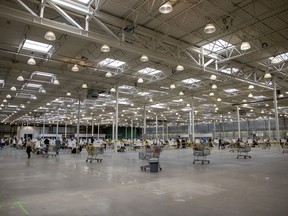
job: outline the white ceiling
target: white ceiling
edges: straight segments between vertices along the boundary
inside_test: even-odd
[[[87,122],[93,119],[97,122],[108,123],[115,114],[116,93],[110,92],[112,87],[119,88],[119,124],[125,124],[133,119],[142,126],[143,122],[144,105],[150,111],[146,113],[149,119],[155,119],[156,113],[159,120],[171,123],[188,122],[190,106],[195,108],[197,121],[208,121],[237,118],[235,104],[240,104],[243,118],[273,117],[273,88],[275,82],[277,89],[285,96],[278,101],[281,116],[288,114],[287,101],[287,55],[277,64],[272,64],[269,58],[288,52],[288,5],[286,0],[232,0],[170,0],[173,10],[170,14],[161,14],[158,9],[165,2],[158,0],[111,0],[87,1],[88,4],[70,0],[45,0],[41,7],[41,0],[3,0],[0,6],[0,79],[5,81],[4,87],[0,89],[0,103],[4,105],[0,111],[0,121],[10,123],[20,122],[24,119],[30,121],[41,121],[44,117],[52,122],[57,120],[58,108],[62,122],[75,122],[79,98],[81,102],[81,122]],[[53,47],[48,54],[39,53],[23,49],[22,44],[27,39],[49,44]],[[205,50],[201,47],[220,39],[229,43],[233,47],[223,48],[217,52]],[[42,78],[30,76],[36,71],[52,73],[60,81],[59,86],[49,83]],[[126,62],[121,67],[115,68],[98,64],[108,58]],[[41,84],[46,93],[22,87],[26,83]],[[211,34],[204,33],[204,27],[209,21],[216,25],[216,32]],[[138,72],[147,67],[162,71],[151,76]],[[55,32],[57,41],[48,41],[43,37],[48,30]],[[15,96],[23,93],[34,94],[38,99],[24,99]],[[244,51],[239,48],[244,39],[250,42],[251,49]],[[110,45],[110,53],[102,53],[100,49],[103,44]],[[37,65],[28,65],[27,61],[30,56],[34,56]],[[192,78],[201,82],[187,84],[181,81]],[[101,93],[97,99],[86,97],[91,93]],[[80,67],[78,72],[70,71],[75,63]],[[146,55],[150,61],[140,62],[141,55]],[[272,79],[264,79],[266,72],[272,73]],[[237,93],[226,93],[226,89],[238,89]],[[16,81],[19,75],[24,76],[24,82]],[[177,64],[184,67],[183,71],[176,71]],[[6,102],[2,102],[8,93],[12,96]],[[213,73],[218,77],[215,81],[209,79]],[[104,77],[108,71],[112,72],[112,77]],[[254,84],[254,90],[247,89],[250,84]],[[83,83],[87,84],[88,89],[81,88]],[[175,89],[169,89],[171,84],[176,85]],[[212,84],[216,84],[218,89],[212,89]],[[136,83],[141,76],[143,83]],[[16,87],[16,91],[10,91],[12,86]],[[249,92],[253,94],[252,98],[248,97]],[[183,97],[179,95],[180,91],[184,93]],[[65,96],[68,91],[72,96]],[[212,91],[215,96],[208,96]],[[54,101],[59,97],[60,103]],[[232,74],[226,73],[232,70]]]

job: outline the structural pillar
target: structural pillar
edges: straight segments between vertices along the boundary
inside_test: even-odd
[[[240,140],[241,136],[240,123],[240,119],[239,106],[237,106],[237,115],[238,129],[238,137]]]
[[[80,123],[80,100],[79,98],[78,105],[77,120],[77,140],[79,143],[79,137]]]
[[[280,142],[280,138],[279,125],[278,110],[277,94],[276,83],[274,83],[274,95],[273,93],[274,100],[274,104],[275,116],[275,120],[276,134],[276,138],[277,142]]]

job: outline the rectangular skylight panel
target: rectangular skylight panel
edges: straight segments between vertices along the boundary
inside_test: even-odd
[[[49,73],[45,72],[36,71],[31,74],[34,75],[49,77],[54,77],[54,74],[53,73]]]
[[[91,0],[76,0],[77,2],[82,3],[86,5],[89,3],[90,3]]]
[[[125,65],[125,62],[113,59],[107,58],[105,59],[100,62],[99,63],[100,66],[104,66],[108,67],[117,68],[123,65],[124,63]]]
[[[28,83],[27,82],[26,87],[32,88],[36,88],[37,89],[42,87],[42,85],[40,84]]]
[[[141,74],[148,75],[154,75],[162,72],[163,71],[152,68],[146,67],[148,68],[145,68],[137,71]]]
[[[26,39],[23,46],[23,49],[25,49],[38,52],[44,53],[48,53],[49,51],[52,47],[53,46],[45,43],[43,43],[39,42],[27,39]]]
[[[223,90],[227,93],[235,93],[239,91],[240,90],[232,88],[230,89],[225,89]]]
[[[143,96],[149,95],[151,93],[147,92],[139,92],[136,94]]]
[[[195,83],[200,82],[200,80],[192,78],[190,78],[188,79],[182,80],[182,82],[187,84],[191,84]]]
[[[221,72],[228,74],[234,74],[238,72],[238,69],[236,68],[224,68],[226,69],[222,69]]]
[[[133,86],[123,85],[118,87],[120,89],[125,89],[129,90],[135,88]]]
[[[262,95],[258,96],[256,96],[252,97],[258,100],[265,99],[266,97]]]
[[[275,64],[278,63],[279,63],[283,61],[287,61],[288,59],[288,53],[282,53],[284,54],[280,54],[274,57],[273,57],[268,58],[272,61],[270,62]]]
[[[202,46],[203,48],[208,50],[212,52],[216,52],[227,49],[234,47],[233,45],[221,39],[214,41],[203,46]]]

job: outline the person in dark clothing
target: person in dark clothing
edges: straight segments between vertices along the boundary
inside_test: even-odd
[[[48,138],[45,138],[44,142],[45,146],[45,152],[48,153],[49,147],[50,142]]]
[[[221,149],[222,147],[222,142],[221,137],[219,140],[218,149]]]
[[[30,157],[30,152],[31,154],[33,144],[31,139],[29,138],[28,137],[28,142],[26,142],[26,152],[28,156],[28,160]]]

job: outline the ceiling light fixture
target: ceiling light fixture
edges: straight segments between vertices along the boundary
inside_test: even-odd
[[[151,98],[150,97],[149,102],[153,102],[153,99]]]
[[[216,28],[214,24],[213,23],[209,23],[205,26],[204,31],[207,35],[208,34],[214,33],[216,30]]]
[[[146,62],[150,59],[145,55],[142,55],[140,59],[140,61],[145,62]]]
[[[34,57],[30,57],[27,62],[27,64],[32,65],[36,65],[36,61],[35,61]]]
[[[159,7],[159,12],[164,14],[168,14],[168,13],[172,12],[173,8],[170,2],[169,1]]]
[[[16,87],[14,86],[12,86],[10,90],[12,91],[16,91]]]
[[[105,77],[109,78],[112,77],[112,73],[108,71],[105,75]]]
[[[71,96],[71,94],[72,93],[68,92],[67,91],[66,96]]]
[[[185,68],[181,65],[177,65],[176,70],[179,71],[183,71],[184,69]]]
[[[214,94],[215,93],[211,92],[210,91],[209,96],[214,96]]]
[[[56,79],[54,79],[53,84],[58,85],[59,85],[59,81]]]
[[[46,32],[46,33],[44,37],[46,40],[51,41],[55,41],[56,39],[55,33],[51,31],[50,31]]]
[[[252,98],[253,97],[252,93],[249,93],[248,97]]]
[[[87,84],[83,83],[85,84],[82,84],[82,88],[85,89],[89,88],[88,87]]]
[[[42,88],[41,93],[46,93],[46,91],[47,90],[43,89]]]
[[[22,75],[20,75],[17,77],[17,81],[24,81],[24,79]]]
[[[34,100],[36,100],[37,98],[34,94],[32,98]]]
[[[280,93],[279,98],[283,98],[284,96],[285,95],[281,94]]]
[[[264,76],[265,79],[268,79],[272,77],[270,73],[266,73]]]
[[[110,92],[116,92],[116,90],[113,86],[110,90]]]
[[[211,74],[213,75],[210,76],[210,80],[216,80],[217,79],[216,75]]]
[[[173,84],[171,84],[170,87],[170,89],[175,89],[177,87]]]
[[[137,83],[143,83],[144,82],[142,78],[140,77],[137,81]]]
[[[218,98],[217,101],[220,102],[221,100],[221,98]]]
[[[101,51],[101,52],[105,53],[110,52],[110,47],[108,45],[104,44],[103,46],[102,44]]]
[[[9,95],[8,93],[6,96],[7,99],[10,99],[11,97],[10,93]]]
[[[248,89],[254,89],[254,85],[249,85]]]
[[[3,103],[7,103],[7,100],[5,99],[4,98]]]
[[[76,72],[80,71],[79,70],[79,68],[77,64],[76,64],[72,67],[71,71]]]
[[[179,93],[179,96],[183,96],[184,94],[181,90]]]
[[[240,49],[244,51],[250,49],[251,47],[250,43],[246,41],[243,41],[241,44]]]
[[[217,85],[215,84],[213,84],[212,87],[212,89],[217,89]]]

